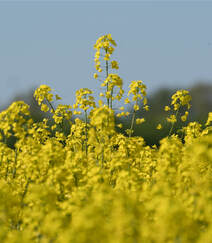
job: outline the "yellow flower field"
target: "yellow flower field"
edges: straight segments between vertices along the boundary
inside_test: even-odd
[[[129,113],[121,104],[124,92],[122,78],[116,73],[120,66],[112,57],[116,43],[109,34],[99,38],[94,46],[96,52],[94,61],[96,70],[93,78],[99,81],[105,92],[100,92],[100,97],[97,102],[93,95],[93,91],[88,88],[82,88],[76,92],[76,102],[72,105],[54,105],[54,101],[62,99],[48,86],[43,84],[35,91],[34,95],[43,112],[48,112],[52,115],[38,123],[34,123],[30,115],[29,106],[21,101],[12,103],[9,108],[0,112],[0,242],[11,243],[39,242],[43,243],[82,243],[86,242],[99,243],[167,243],[171,242],[178,243],[194,242],[203,243],[212,242],[212,112],[208,114],[208,119],[204,126],[196,122],[192,122],[183,128],[184,139],[173,133],[173,128],[177,120],[186,121],[189,114],[191,97],[187,90],[179,90],[171,97],[170,105],[164,108],[169,114],[166,121],[170,123],[170,134],[160,141],[160,146],[146,146],[143,138],[134,136],[133,131],[135,124],[139,125],[146,121],[144,117],[136,118],[136,112],[150,109],[146,95],[146,86],[142,80],[135,80],[130,84],[125,103],[133,106],[133,112]],[[115,121],[115,117],[129,117],[131,123],[125,135],[117,132]],[[7,146],[7,141],[12,136],[17,139],[13,148]],[[66,126],[71,127],[68,136],[64,133]],[[71,118],[77,115],[75,121],[71,123]],[[156,131],[163,128],[159,123]],[[113,109],[120,103],[120,109]]]

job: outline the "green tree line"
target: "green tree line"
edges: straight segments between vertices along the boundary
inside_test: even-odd
[[[145,140],[146,144],[150,145],[159,144],[159,142],[162,138],[167,136],[170,130],[170,124],[166,122],[167,113],[164,109],[165,105],[170,105],[171,97],[174,92],[180,88],[161,88],[156,91],[148,96],[149,111],[137,111],[137,117],[145,117],[145,122],[136,126],[135,124],[133,136],[142,136]],[[206,83],[200,83],[192,86],[188,89],[192,97],[192,101],[191,102],[192,106],[187,122],[197,121],[202,124],[206,121],[208,113],[212,111],[212,84]],[[34,121],[37,122],[41,121],[45,117],[49,115],[41,111],[36,101],[33,96],[33,88],[31,91],[24,93],[16,95],[12,100],[13,101],[22,100],[30,106],[30,111]],[[123,123],[123,128],[117,128],[119,132],[125,133],[125,130],[130,127],[131,116],[124,118],[116,118],[116,124]],[[182,123],[178,121],[173,128],[173,132],[177,133],[182,127]],[[12,144],[16,138],[11,138],[11,141],[8,141],[9,144]],[[157,127],[158,124],[162,124],[162,129],[158,130]],[[125,107],[130,113],[133,107]],[[67,127],[65,132],[67,135],[69,131],[69,127]],[[6,105],[0,110],[6,109],[7,105]],[[50,122],[52,118],[49,116]]]

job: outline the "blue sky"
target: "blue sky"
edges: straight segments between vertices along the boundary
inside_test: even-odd
[[[26,2],[12,1],[0,1],[0,104],[4,103],[12,98],[14,94],[24,92],[43,83],[50,85],[63,97],[64,103],[72,103],[74,99],[74,94],[77,89],[84,87],[99,91],[99,83],[92,78],[95,71],[93,59],[94,55],[93,45],[98,37],[110,32],[118,44],[114,53],[114,59],[119,61],[120,67],[118,74],[123,78],[126,90],[131,80],[143,80],[150,92],[164,86],[179,87],[186,87],[200,81],[212,82],[212,2],[184,1],[105,1],[86,1],[82,2],[66,1],[62,2],[56,1],[30,1]]]

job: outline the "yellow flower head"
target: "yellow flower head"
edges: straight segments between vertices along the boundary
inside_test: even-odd
[[[162,125],[160,124],[158,124],[156,128],[156,129],[161,130],[162,129]]]

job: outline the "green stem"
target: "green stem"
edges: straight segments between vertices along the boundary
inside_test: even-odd
[[[88,147],[87,143],[88,139],[88,121],[87,116],[87,112],[85,109],[85,121],[86,125],[85,128],[85,132],[86,140],[85,141],[86,155],[87,156],[88,151]]]
[[[54,114],[55,112],[55,110],[51,103],[48,99],[46,99],[48,103],[53,111]]]
[[[133,130],[134,123],[135,117],[135,111],[134,109],[132,118],[131,123],[130,132],[129,137],[131,137]]]
[[[12,178],[13,176],[13,180],[16,176],[16,170],[17,160],[18,152],[17,154],[17,149],[15,149],[15,158],[13,170],[12,176],[13,174]]]
[[[24,191],[21,198],[21,207],[25,206],[24,205],[24,203],[23,202],[28,190],[29,185],[31,181],[31,178],[28,178],[27,182],[25,186]]]
[[[110,107],[112,111],[112,103],[113,93],[113,89],[112,87],[111,94],[111,100]]]
[[[134,123],[135,119],[136,112],[134,108],[133,110],[133,114],[131,122],[130,132],[129,137],[131,137],[133,130]],[[137,104],[137,99],[136,101],[136,106]]]
[[[47,99],[46,98],[47,102],[53,111],[54,115],[55,114],[55,110],[53,106],[49,100]],[[59,125],[62,131],[64,132],[64,128],[62,124],[60,122]],[[64,146],[65,146],[65,142],[63,141],[61,141]]]
[[[1,156],[0,167],[3,163],[4,151],[3,150]]]
[[[108,77],[109,73],[109,67],[107,59],[106,61],[106,79]],[[108,82],[106,88],[108,89],[106,91],[108,92],[109,91],[109,87]],[[109,98],[107,98],[107,104],[109,108]],[[105,51],[107,55],[107,50],[105,50]]]
[[[174,126],[175,123],[172,123],[171,129],[170,129],[168,137],[170,137],[173,130]],[[175,115],[177,121],[178,112],[179,114],[179,109],[178,109]]]
[[[5,175],[5,179],[7,179],[8,175],[9,167],[9,160],[7,158],[7,166]]]

